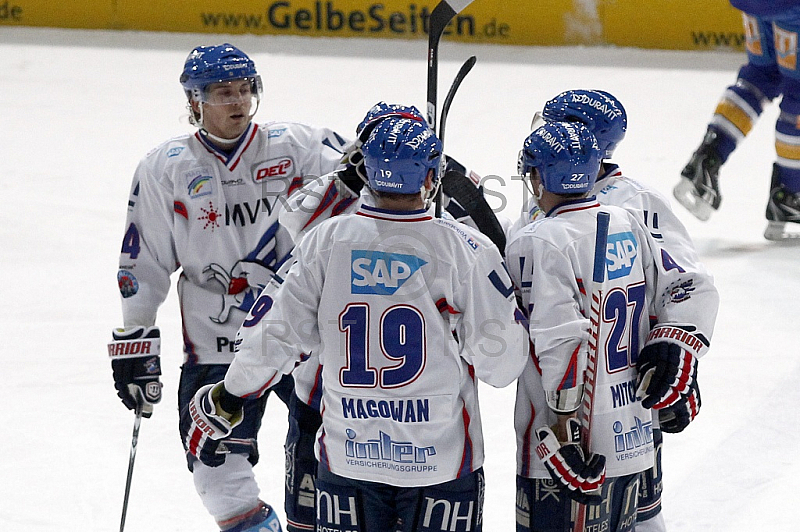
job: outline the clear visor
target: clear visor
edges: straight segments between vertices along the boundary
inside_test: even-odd
[[[255,101],[259,101],[262,90],[261,80],[260,76],[256,76],[209,84],[199,95],[200,101],[208,105],[224,105],[253,103]]]
[[[533,117],[531,124],[531,132],[546,124],[546,120],[540,112],[536,112]]]

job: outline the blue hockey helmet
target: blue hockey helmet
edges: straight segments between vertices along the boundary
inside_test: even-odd
[[[624,139],[627,128],[627,116],[624,108],[617,98],[605,91],[597,90],[569,90],[558,95],[545,104],[542,114],[546,120],[556,121],[579,122],[587,126],[596,138],[604,160],[611,157],[618,144]]]
[[[198,101],[205,101],[207,87],[212,84],[228,82],[241,79],[250,80],[252,84],[251,91],[259,99],[262,91],[261,80],[254,63],[243,51],[228,43],[217,45],[195,47],[186,59],[180,81],[189,99],[194,99]]]
[[[438,184],[442,151],[442,143],[424,121],[400,117],[390,117],[381,121],[375,126],[362,147],[369,186],[375,191],[402,194],[416,194],[422,191],[425,180],[430,170],[434,170],[433,179],[434,184]]]
[[[595,184],[600,167],[601,153],[596,139],[588,128],[579,123],[561,122],[547,122],[530,134],[525,141],[520,157],[520,165],[521,175],[527,176],[533,168],[537,169],[545,190],[555,194],[581,194],[589,192]]]
[[[414,106],[407,106],[396,104],[388,104],[382,101],[374,105],[368,112],[362,121],[357,127],[356,134],[362,142],[366,141],[372,130],[378,123],[384,119],[392,117],[404,118],[421,121],[425,120],[420,111]]]

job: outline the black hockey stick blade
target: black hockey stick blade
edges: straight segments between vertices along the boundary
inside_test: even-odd
[[[427,117],[429,125],[435,132],[437,123],[438,45],[448,23],[462,10],[474,0],[441,0],[434,8],[429,18],[429,36],[427,66]]]
[[[442,185],[439,192],[443,192],[459,203],[468,214],[479,230],[491,240],[498,248],[502,256],[505,254],[506,236],[503,228],[492,209],[479,189],[464,173],[455,170],[451,170],[446,172],[442,180]]]
[[[455,95],[462,82],[474,66],[477,60],[475,56],[472,56],[466,60],[459,70],[452,83],[443,103],[440,119],[438,138],[444,143],[445,130],[447,117]]]
[[[443,104],[440,121],[439,138],[444,146],[444,138],[446,122],[452,102],[457,91],[466,76],[471,70],[477,60],[475,56],[471,56],[462,65],[453,81]],[[473,212],[468,207],[468,205],[474,205],[478,206],[482,201],[486,208],[481,210],[482,216],[486,216],[486,209],[496,221],[494,214],[478,190],[472,184],[466,176],[463,176],[467,186],[462,186],[458,187],[467,197],[459,198],[448,192],[448,195],[455,198],[467,211],[472,218]],[[438,188],[435,199],[435,217],[441,217],[443,200],[442,196],[444,188],[448,187],[445,183],[446,175],[442,175],[443,186]],[[474,194],[466,187],[468,186],[474,189]],[[473,216],[473,220],[481,227],[478,221]],[[504,248],[501,248],[501,253],[503,253]],[[488,225],[492,225],[489,220]],[[462,200],[467,202],[466,205]]]

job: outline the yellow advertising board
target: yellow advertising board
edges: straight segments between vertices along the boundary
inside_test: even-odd
[[[426,37],[431,10],[439,0],[154,0],[144,2],[137,0],[0,0],[0,25],[10,25],[232,34],[254,34],[415,39]],[[475,0],[447,27],[445,40],[514,45],[611,45],[671,49],[741,48],[743,43],[741,16],[726,0]]]

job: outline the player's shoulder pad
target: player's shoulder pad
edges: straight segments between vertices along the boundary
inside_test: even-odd
[[[189,133],[173,136],[152,149],[145,155],[144,159],[149,159],[158,155],[162,155],[168,159],[180,156],[183,151],[188,147],[188,141],[193,135]]]

